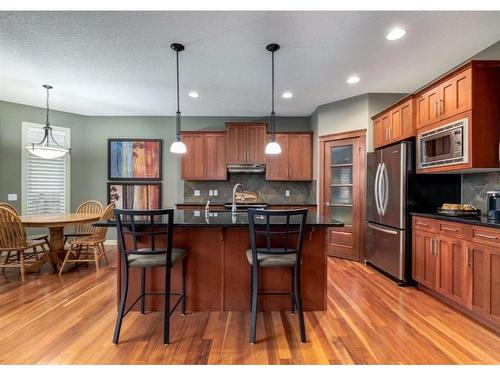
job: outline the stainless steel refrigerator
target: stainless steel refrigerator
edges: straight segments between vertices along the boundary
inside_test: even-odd
[[[429,174],[419,175],[415,174],[415,155],[413,142],[407,141],[381,149],[367,155],[367,209],[365,231],[365,251],[366,263],[373,266],[387,274],[396,280],[402,285],[407,284],[411,281],[411,223],[410,212],[434,212],[443,202],[460,203],[460,175],[435,175]]]

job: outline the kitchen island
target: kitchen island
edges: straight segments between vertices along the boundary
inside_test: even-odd
[[[173,246],[189,250],[187,269],[187,311],[242,311],[249,310],[250,288],[250,266],[247,261],[245,253],[250,247],[248,215],[245,211],[234,214],[229,211],[207,212],[203,210],[176,210],[174,217],[174,231]],[[327,280],[326,245],[327,227],[342,227],[343,223],[309,213],[307,220],[304,241],[302,267],[302,296],[304,311],[321,311],[326,309],[326,286]],[[280,292],[291,290],[291,269],[261,269],[259,281],[262,290]],[[264,311],[290,311],[290,296],[261,296],[259,302],[260,308]],[[146,280],[146,286],[148,291],[162,291],[164,283],[163,269],[148,269]],[[130,269],[128,301],[134,301],[140,293],[140,269]],[[146,309],[152,311],[162,310],[162,296],[147,296]],[[175,265],[172,274],[172,292],[180,290],[180,265]],[[94,226],[116,227],[115,221],[95,222]],[[120,257],[118,257],[117,288],[118,297],[120,292]]]

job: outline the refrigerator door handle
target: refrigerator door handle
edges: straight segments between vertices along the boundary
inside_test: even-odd
[[[390,234],[395,235],[399,234],[398,233],[397,231],[383,228],[376,226],[372,224],[368,224],[369,227],[375,230]]]
[[[383,163],[382,166],[382,173],[384,182],[383,187],[384,185],[383,193],[383,197],[381,211],[382,209],[382,215],[385,215],[389,197],[389,180],[387,170],[385,163]]]
[[[380,201],[379,194],[380,186],[379,188],[380,178],[381,165],[380,162],[377,166],[376,175],[375,173],[374,193],[375,203],[378,215],[381,215]]]

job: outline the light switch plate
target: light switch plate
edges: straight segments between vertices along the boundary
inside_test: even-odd
[[[194,190],[193,193],[194,196],[200,196],[200,190]]]
[[[17,201],[17,194],[8,194],[7,200],[10,201]]]
[[[289,197],[290,195],[290,191],[288,190],[285,191],[285,196]]]

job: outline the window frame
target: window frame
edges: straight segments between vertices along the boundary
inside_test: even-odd
[[[28,139],[28,129],[35,128],[39,129],[44,127],[44,124],[25,122],[23,120],[21,130],[21,172],[21,211],[23,215],[27,215],[28,211],[27,209],[28,205],[27,198],[27,161],[28,152],[26,148]],[[70,209],[70,202],[71,186],[70,182],[71,170],[71,156],[69,152],[64,156],[65,170],[65,200],[64,205],[65,209],[65,213],[68,213]],[[71,149],[71,130],[69,127],[51,126],[54,130],[66,133],[65,134],[65,142],[64,147]]]

